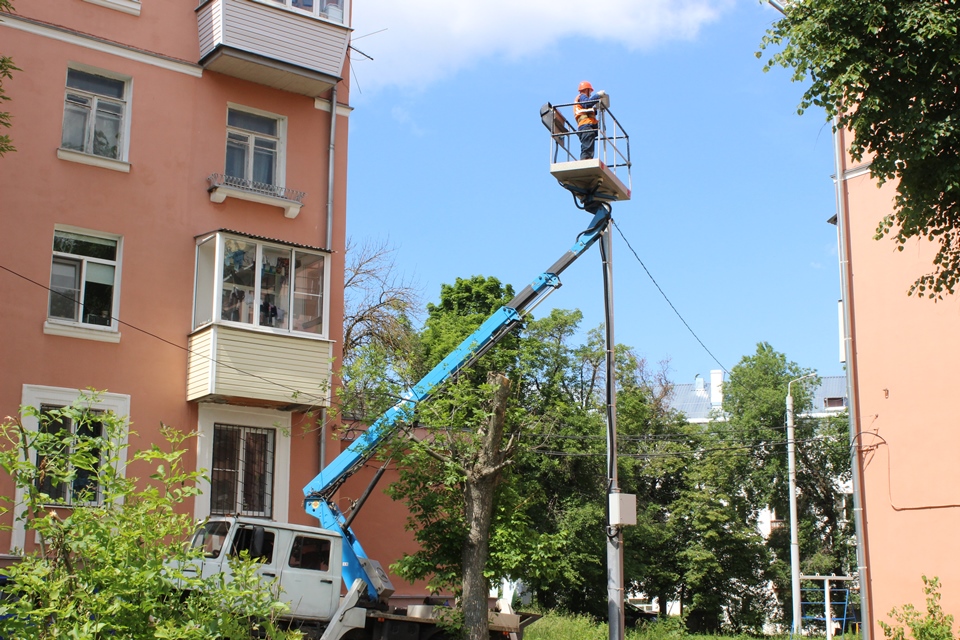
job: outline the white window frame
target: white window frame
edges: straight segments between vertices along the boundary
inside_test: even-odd
[[[211,505],[210,499],[211,491],[209,476],[213,461],[214,432],[216,423],[259,428],[270,428],[276,431],[273,473],[273,507],[272,520],[279,522],[287,522],[289,516],[292,413],[275,410],[232,406],[207,403],[199,403],[198,411],[197,470],[205,476],[199,483],[202,492],[194,499],[194,518],[199,519],[209,518]]]
[[[132,15],[139,16],[141,8],[141,2],[138,0],[84,0],[87,2],[115,10]]]
[[[118,235],[71,226],[57,224],[51,239],[51,278],[54,264],[57,259],[79,262],[81,266],[79,304],[82,310],[83,288],[88,264],[104,264],[114,267],[114,277],[112,307],[110,311],[110,325],[101,325],[84,322],[82,316],[76,320],[50,316],[50,299],[56,294],[51,290],[48,295],[44,333],[49,334],[108,342],[119,342],[120,336],[118,319],[120,306],[123,238]],[[65,232],[113,241],[117,243],[117,255],[114,261],[73,254],[62,253],[53,250],[54,240],[57,232]]]
[[[304,0],[256,0],[259,2],[291,11],[297,13],[311,16],[345,26],[349,26],[350,6],[350,0],[312,0],[312,8],[304,8],[300,5],[304,4]]]
[[[121,138],[118,151],[118,158],[111,158],[94,154],[91,149],[75,150],[62,147],[63,122],[61,126],[61,145],[56,153],[60,159],[129,173],[129,144],[131,125],[131,112],[133,81],[131,76],[125,75],[79,63],[69,63],[64,78],[64,119],[66,118],[67,94],[72,93],[86,94],[92,98],[95,104],[100,97],[123,103],[122,118],[120,129]],[[66,85],[70,69],[124,82],[124,97],[119,99],[72,88]],[[92,105],[91,110],[92,115],[87,127],[94,128],[96,107]]]
[[[264,240],[237,234],[218,232],[197,239],[197,246],[192,327],[196,330],[209,324],[218,324],[281,335],[323,339],[329,339],[331,254],[326,251]],[[290,285],[288,311],[292,316],[295,302],[295,252],[322,257],[324,262],[320,296],[321,300],[322,326],[319,332],[309,332],[293,329],[291,318],[290,329],[259,325],[259,313],[253,312],[253,323],[226,320],[222,318],[222,304],[224,293],[223,273],[225,252],[225,240],[230,238],[257,245],[254,267],[255,279],[252,293],[254,305],[258,305],[261,298],[261,269],[264,247],[292,251],[293,258],[290,267]],[[201,259],[201,247],[209,242],[216,242],[212,266],[207,259]],[[205,310],[212,309],[212,314],[204,313],[203,319],[198,319],[198,310],[202,305]],[[203,269],[212,269],[212,283],[210,273],[204,273]],[[212,301],[208,296],[212,294]]]
[[[21,405],[39,408],[43,405],[70,406],[82,396],[89,398],[91,393],[85,390],[38,385],[24,384],[22,388]],[[131,397],[125,394],[109,393],[98,394],[98,401],[90,403],[89,408],[96,411],[111,412],[127,421],[130,414]],[[25,508],[23,488],[17,487],[15,491],[15,516],[11,539],[10,553],[15,554],[21,553],[25,546],[26,534],[22,516]],[[124,435],[115,443],[121,447],[118,453],[120,470],[126,467],[126,455],[127,431],[124,429]],[[28,432],[36,433],[39,428],[39,422],[35,416],[21,415],[22,424]],[[82,505],[58,505],[58,508],[69,509],[82,507]]]
[[[275,173],[273,187],[284,188],[285,184],[287,124],[287,118],[282,115],[233,103],[227,103],[227,109],[225,121],[226,125],[224,148],[224,173],[226,177],[226,154],[230,133],[275,140],[277,144]],[[277,124],[277,134],[275,138],[265,134],[256,132],[229,125],[229,119],[230,111],[242,112],[274,120]],[[253,184],[253,144],[251,144],[249,154],[246,160],[243,180]]]

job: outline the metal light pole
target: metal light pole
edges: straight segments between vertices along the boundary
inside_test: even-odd
[[[814,372],[788,382],[788,390],[786,401],[789,494],[791,551],[791,585],[793,618],[792,623],[792,633],[795,637],[800,634],[802,620],[800,578],[800,561],[799,546],[797,500],[794,422],[794,411],[791,384],[815,376]]]
[[[613,278],[611,226],[602,233],[600,245],[603,270],[605,313],[606,379],[607,459],[608,508],[606,533],[608,596],[609,640],[623,640],[625,632],[623,536],[619,515],[611,512],[620,491],[618,480],[616,409],[615,346],[613,316]]]

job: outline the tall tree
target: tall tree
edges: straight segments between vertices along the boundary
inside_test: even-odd
[[[339,388],[340,413],[346,417],[370,421],[394,404],[399,393],[411,384],[412,369],[419,353],[418,338],[413,323],[420,305],[420,296],[414,282],[397,273],[393,249],[387,241],[368,240],[358,242],[347,240],[344,291],[345,300],[343,352],[339,375],[346,384]]]
[[[764,508],[771,508],[780,518],[789,513],[789,488],[786,443],[786,397],[788,383],[812,372],[802,368],[766,343],[760,343],[753,355],[742,358],[724,385],[724,403],[725,421],[712,423],[720,442],[741,449],[729,467],[740,486],[752,519]],[[811,391],[818,381],[814,378],[791,386],[794,402],[797,467],[796,477],[801,559],[801,568],[808,573],[844,573],[851,569],[850,525],[843,514],[842,487],[850,479],[850,460],[845,426],[842,416],[828,419],[810,417]],[[773,581],[785,611],[790,611],[790,529],[783,527],[773,531],[766,543],[770,558],[768,574]]]
[[[21,70],[15,66],[11,57],[0,55],[0,103],[10,100],[10,97],[6,95],[3,85],[3,81],[11,79],[14,71]],[[11,152],[16,150],[8,133],[0,136],[0,157],[4,156],[7,152]],[[9,129],[12,125],[10,113],[5,111],[0,111],[0,127]],[[11,0],[0,0],[0,14],[5,12],[9,13],[14,11],[13,5]]]
[[[762,39],[761,48],[782,47],[767,61],[765,70],[777,65],[793,69],[793,80],[810,82],[799,109],[801,113],[812,105],[825,107],[828,117],[838,117],[838,126],[852,130],[854,136],[849,151],[857,161],[869,155],[871,176],[879,182],[898,181],[894,211],[877,224],[877,239],[892,233],[900,251],[913,238],[926,238],[938,247],[931,272],[918,278],[909,292],[936,298],[953,293],[960,278],[960,72],[960,0],[858,0],[805,0],[786,3],[785,14]]]

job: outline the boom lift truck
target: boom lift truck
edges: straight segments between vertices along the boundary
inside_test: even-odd
[[[336,491],[398,431],[399,423],[411,417],[417,403],[429,397],[433,391],[493,347],[561,284],[559,276],[603,235],[611,219],[611,202],[629,199],[629,139],[607,107],[602,108],[598,144],[601,149],[600,158],[586,161],[572,160],[571,129],[560,109],[572,105],[546,105],[541,110],[541,120],[551,131],[551,172],[575,197],[576,205],[593,216],[588,228],[579,234],[574,245],[507,304],[500,308],[315,477],[303,490],[305,511],[320,521],[321,529],[241,517],[212,517],[196,534],[192,543],[206,551],[202,566],[195,569],[205,575],[229,572],[227,557],[246,549],[252,557],[261,559],[260,575],[279,581],[280,597],[290,605],[289,622],[312,638],[328,640],[441,640],[444,636],[430,605],[414,605],[402,610],[392,609],[387,604],[395,589],[379,562],[368,557],[350,525],[359,505],[346,515],[337,506]],[[516,614],[498,614],[491,619],[491,637],[520,640],[525,622]],[[340,598],[340,581],[349,589],[344,597]],[[613,122],[609,136],[605,120]],[[626,184],[616,175],[626,173]]]

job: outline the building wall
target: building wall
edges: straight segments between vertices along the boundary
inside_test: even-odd
[[[891,239],[872,239],[880,219],[891,211],[896,187],[889,183],[879,189],[858,164],[845,157],[843,191],[847,220],[853,331],[854,361],[848,370],[854,379],[862,471],[865,548],[869,579],[874,638],[883,636],[875,620],[888,620],[891,608],[910,602],[925,611],[921,575],[941,578],[944,610],[956,614],[960,609],[960,536],[960,465],[955,464],[960,445],[953,375],[960,352],[960,297],[955,295],[938,302],[906,294],[916,277],[929,271],[934,250],[927,242],[912,242],[900,253]]]
[[[195,0],[144,2],[139,17],[80,0],[30,0],[16,3],[17,14],[0,22],[0,49],[22,69],[3,85],[11,101],[2,106],[12,114],[11,136],[18,150],[0,159],[0,266],[0,285],[8,302],[0,310],[0,363],[0,415],[16,414],[26,384],[75,389],[92,388],[129,396],[132,451],[159,439],[160,422],[192,431],[198,428],[198,404],[186,400],[187,342],[192,326],[196,236],[221,228],[329,250],[328,341],[334,362],[339,358],[342,327],[349,88],[341,81],[338,96],[332,242],[327,246],[328,157],[331,125],[330,93],[317,98],[285,92],[200,68]],[[45,333],[54,225],[66,225],[123,237],[119,284],[119,341],[109,342]],[[282,115],[287,121],[285,186],[308,193],[297,218],[286,218],[278,207],[230,198],[218,205],[209,200],[207,176],[224,171],[228,103]],[[80,65],[130,77],[128,172],[59,159],[67,65]],[[285,477],[314,473],[319,465],[315,415],[279,406],[269,409],[286,415],[291,427],[286,437],[291,459]],[[294,486],[280,512],[303,515],[299,485]],[[265,410],[232,398],[240,415],[261,416]],[[12,479],[0,475],[0,494],[13,496]],[[0,553],[11,548],[11,533],[0,531]],[[197,467],[197,448],[188,454],[187,465]]]

